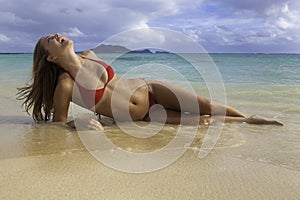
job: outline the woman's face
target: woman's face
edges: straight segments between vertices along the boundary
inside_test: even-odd
[[[58,34],[49,34],[51,35],[44,36],[42,39],[42,44],[45,49],[49,52],[49,56],[55,57],[58,58],[62,58],[67,55],[70,51],[74,51],[73,48],[73,41],[68,39],[68,38],[61,36]]]

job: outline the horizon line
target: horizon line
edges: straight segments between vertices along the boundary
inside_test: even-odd
[[[206,54],[204,53],[211,54],[300,54],[300,52],[205,52],[200,54]],[[4,55],[5,54],[33,54],[33,52],[0,52],[0,54]],[[192,52],[178,52],[176,53],[191,54],[196,54],[198,53]],[[81,53],[84,51],[77,51],[74,53]],[[112,53],[114,53],[113,51]],[[170,53],[172,53],[171,51]],[[153,54],[155,54],[154,52]]]

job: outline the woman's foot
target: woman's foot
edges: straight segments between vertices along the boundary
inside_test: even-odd
[[[260,117],[256,115],[253,115],[253,116],[246,118],[245,122],[249,124],[260,124],[273,125],[284,126],[284,124],[278,121],[274,120],[270,120]]]
[[[200,118],[200,125],[204,125],[207,126],[211,125],[214,121],[213,121],[211,116],[209,115],[201,115]]]

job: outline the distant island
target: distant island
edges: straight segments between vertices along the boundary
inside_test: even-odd
[[[135,50],[131,50],[123,46],[117,45],[110,45],[102,44],[100,45],[94,49],[92,50],[96,53],[129,53],[145,53],[149,54],[158,53],[170,53],[167,51],[155,50],[147,49]]]
[[[92,50],[96,53],[126,53],[130,51],[130,50],[125,47],[117,45],[108,45],[102,44],[100,45],[94,49]]]
[[[148,49],[144,49],[140,50],[134,50],[127,52],[130,53],[151,53],[149,54],[153,53]]]

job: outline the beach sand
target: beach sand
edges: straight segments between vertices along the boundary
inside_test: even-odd
[[[46,152],[39,155],[5,159],[0,160],[1,189],[0,198],[3,199],[299,199],[300,176],[299,172],[272,165],[245,160],[229,156],[223,150],[215,150],[209,156],[204,159],[199,160],[195,152],[188,150],[180,159],[170,166],[161,170],[155,172],[143,174],[131,174],[119,172],[103,165],[93,158],[89,153],[85,151],[49,154],[49,148]]]
[[[274,162],[269,162],[247,155],[247,140],[244,134],[239,134],[239,130],[244,130],[247,136],[247,129],[254,127],[250,125],[227,125],[224,130],[215,148],[203,159],[198,159],[199,147],[203,140],[202,129],[195,139],[193,144],[179,159],[169,166],[157,171],[147,173],[135,174],[117,171],[104,165],[93,157],[85,148],[76,132],[57,124],[34,124],[31,118],[24,113],[14,116],[18,108],[18,102],[11,101],[15,108],[10,107],[6,112],[6,116],[0,116],[1,123],[0,148],[0,174],[1,178],[0,187],[0,199],[123,199],[235,199],[299,199],[300,175],[297,160],[293,168],[289,168]],[[123,144],[125,148],[134,144],[124,140]],[[256,146],[250,143],[248,145],[255,151]],[[261,129],[272,129],[271,125]],[[230,133],[235,130],[234,135]],[[121,139],[117,137],[116,141]]]

